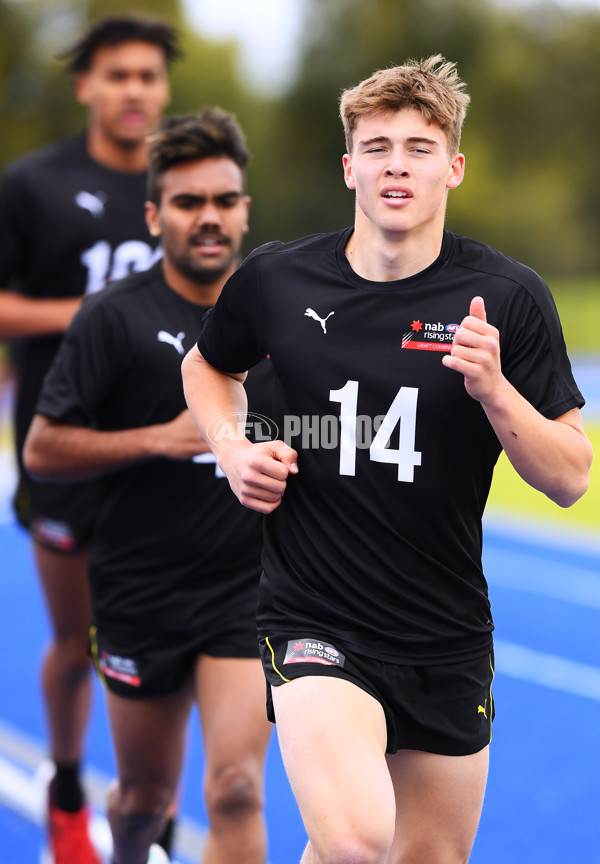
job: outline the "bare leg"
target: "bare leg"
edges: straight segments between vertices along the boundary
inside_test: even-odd
[[[273,688],[273,697],[278,733],[284,764],[309,837],[309,842],[302,858],[303,864],[385,864],[394,837],[395,817],[394,792],[385,758],[386,726],[382,708],[374,698],[350,682],[332,677],[307,676]]]
[[[110,789],[107,810],[114,843],[114,864],[145,864],[150,846],[157,838],[164,824],[169,806],[174,800],[183,760],[186,727],[193,699],[192,689],[187,685],[175,694],[149,699],[126,699],[107,691],[108,712],[117,762],[118,780]]]
[[[81,759],[85,732],[89,713],[91,690],[91,663],[87,650],[90,621],[90,599],[87,575],[87,553],[63,554],[34,543],[34,551],[51,621],[53,640],[46,653],[42,668],[42,679],[52,755],[55,761],[63,763],[75,763]]]
[[[396,832],[392,851],[388,859],[388,864],[458,864],[468,863],[482,808],[488,769],[488,747],[475,754],[461,757],[453,757],[408,750],[387,757],[397,802]]]
[[[264,761],[272,727],[266,718],[264,677],[259,659],[236,659],[201,656],[196,667],[196,692],[201,721],[206,761],[205,794],[210,825],[202,864],[263,864],[266,860],[266,833],[263,814]]]

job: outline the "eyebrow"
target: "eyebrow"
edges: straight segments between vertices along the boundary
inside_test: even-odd
[[[379,143],[390,143],[391,139],[387,136],[382,135],[380,136],[376,136],[372,138],[364,140],[358,142],[360,147],[365,147]],[[412,136],[405,140],[409,143],[423,143],[432,146],[439,146],[440,142],[439,141],[422,136]]]
[[[424,143],[433,146],[439,146],[440,142],[434,139],[432,139],[422,136],[412,136],[406,140],[411,143]]]
[[[244,192],[235,190],[226,191],[209,196],[186,192],[178,193],[171,198],[172,201],[177,201],[181,200],[192,201],[205,202],[208,200],[218,200],[226,198],[239,199],[243,197]]]

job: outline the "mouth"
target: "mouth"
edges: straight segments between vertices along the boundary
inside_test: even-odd
[[[382,190],[381,195],[384,199],[391,201],[401,201],[413,198],[412,191],[406,188],[392,187],[387,186]]]
[[[147,122],[145,113],[140,110],[130,109],[123,112],[121,116],[123,123],[129,126],[142,126]]]
[[[189,244],[195,248],[200,248],[207,251],[220,251],[222,248],[230,245],[229,239],[221,235],[203,235],[192,237]]]

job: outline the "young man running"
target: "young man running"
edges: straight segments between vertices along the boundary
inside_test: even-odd
[[[56,768],[51,787],[49,817],[50,841],[55,864],[96,864],[97,858],[89,842],[80,771],[90,700],[90,663],[87,646],[90,617],[87,577],[88,547],[98,503],[98,487],[92,483],[62,486],[40,484],[28,477],[22,465],[22,447],[44,376],[49,367],[65,330],[85,295],[95,292],[111,280],[150,266],[156,257],[156,240],[150,236],[144,218],[148,134],[154,129],[169,99],[168,66],[178,54],[174,31],[164,23],[125,16],[100,19],[64,55],[73,78],[76,99],[89,110],[87,131],[49,146],[12,164],[6,171],[0,185],[0,285],[9,290],[0,290],[0,338],[11,340],[17,382],[15,423],[19,478],[15,507],[18,519],[31,533],[36,561],[50,616],[53,637],[44,658],[42,674],[51,756]]]
[[[520,475],[563,507],[572,504],[587,488],[591,451],[578,414],[583,401],[572,376],[556,311],[547,287],[534,272],[488,247],[444,230],[447,194],[462,182],[465,160],[458,147],[468,99],[454,65],[439,56],[378,72],[342,95],[341,112],[346,134],[345,183],[357,195],[354,227],[285,244],[272,243],[254,252],[230,280],[183,365],[187,401],[205,437],[216,417],[222,418],[211,446],[234,491],[245,505],[268,514],[257,616],[272,719],[276,718],[283,758],[309,837],[302,864],[464,864],[470,855],[484,796],[492,718],[493,624],[481,562],[482,517],[495,463],[502,447]],[[242,373],[268,352],[276,375],[274,418],[285,439],[256,445],[244,439],[235,423],[223,434],[227,416],[245,410]]]
[[[143,864],[163,824],[166,806],[173,798],[181,770],[187,721],[194,697],[199,704],[206,762],[205,793],[209,824],[204,864],[265,864],[266,842],[262,811],[263,765],[271,727],[264,715],[264,683],[258,653],[255,612],[262,543],[262,518],[239,505],[185,406],[179,367],[208,308],[213,306],[227,277],[235,270],[247,225],[249,201],[245,191],[244,170],[248,157],[242,133],[231,115],[209,108],[200,115],[167,120],[152,143],[147,222],[152,235],[161,237],[163,259],[147,272],[130,276],[86,301],[68,331],[43,388],[25,448],[25,462],[35,474],[54,480],[105,479],[90,556],[93,625],[91,643],[97,669],[106,687],[110,724],[117,758],[118,782],[109,795],[108,814],[114,838],[114,864]],[[265,359],[246,381],[253,411],[262,416],[271,410],[271,364]]]

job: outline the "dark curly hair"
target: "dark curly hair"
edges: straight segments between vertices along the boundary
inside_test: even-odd
[[[158,130],[149,137],[150,148],[149,152],[148,199],[158,205],[161,193],[160,178],[168,169],[181,163],[212,158],[227,157],[234,161],[243,171],[251,156],[247,149],[244,135],[235,117],[231,114],[216,107],[209,107],[196,114],[165,117]]]
[[[67,61],[67,71],[73,74],[89,71],[95,51],[105,46],[114,46],[127,42],[139,41],[155,45],[163,50],[167,66],[182,54],[177,46],[177,33],[170,25],[160,19],[149,19],[127,15],[104,17],[95,22],[76,42],[57,56]]]

